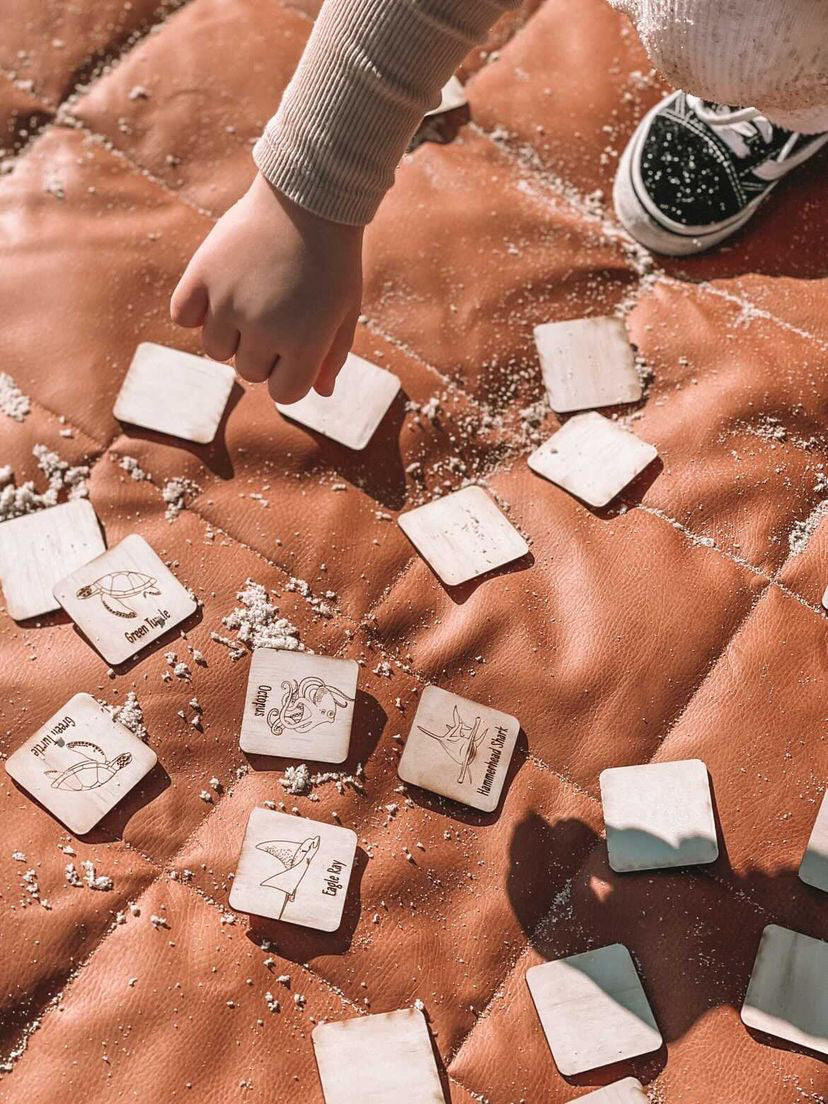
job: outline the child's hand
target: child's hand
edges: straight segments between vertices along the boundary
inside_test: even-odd
[[[338,372],[350,348],[361,302],[363,228],[332,222],[308,212],[277,192],[259,173],[245,195],[223,215],[193,256],[171,298],[171,320],[187,328],[203,326],[202,345],[208,356],[224,362],[234,356],[237,373],[250,382],[267,381],[273,399],[286,403],[296,402],[313,387],[322,395],[331,395]]]

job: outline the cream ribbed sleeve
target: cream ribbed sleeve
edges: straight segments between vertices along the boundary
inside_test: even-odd
[[[520,0],[325,0],[303,55],[277,111],[254,148],[253,154],[257,167],[273,186],[304,208],[334,221],[358,225],[369,223],[394,178],[394,170],[424,114],[439,103],[441,89],[472,46],[479,42],[500,15],[519,6]]]

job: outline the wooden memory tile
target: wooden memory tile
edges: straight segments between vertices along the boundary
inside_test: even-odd
[[[0,525],[0,573],[6,605],[10,616],[19,621],[60,608],[53,592],[53,587],[67,573],[101,554],[106,549],[94,508],[87,500],[78,499],[13,519]]]
[[[83,834],[91,829],[156,765],[156,753],[117,721],[87,693],[78,693],[7,759],[6,772],[74,833]]]
[[[237,911],[257,915],[323,931],[336,931],[340,925],[356,850],[357,836],[351,829],[255,807],[250,814],[229,899],[230,906]]]
[[[562,413],[639,401],[642,394],[642,383],[635,366],[634,356],[623,320],[612,317],[597,317],[541,324],[534,328],[534,337],[541,363],[543,377],[552,409]]]
[[[112,664],[122,663],[192,614],[198,608],[195,600],[161,560],[149,544],[137,534],[132,534],[114,547],[65,577],[54,588],[55,598],[106,660]]]
[[[749,1027],[824,1054],[828,1054],[828,943],[776,925],[769,925],[764,930],[741,1013],[742,1020]]]
[[[452,76],[441,89],[441,99],[439,104],[427,113],[425,117],[435,116],[456,110],[466,105],[468,101],[465,88],[457,76]]]
[[[660,1048],[662,1039],[630,954],[623,944],[614,944],[599,949],[535,966],[526,971],[526,980],[557,1067],[563,1076],[571,1076],[619,1061],[649,1053]]]
[[[351,449],[358,450],[365,448],[394,400],[400,388],[400,379],[395,375],[350,352],[339,373],[333,394],[327,398],[312,390],[298,402],[290,404],[276,403],[277,409],[285,416]]]
[[[570,1104],[613,1104],[648,1104],[648,1098],[639,1079],[630,1077],[606,1086],[580,1097],[575,1101],[571,1101]]]
[[[235,380],[234,370],[228,365],[151,342],[143,342],[137,347],[114,406],[114,416],[121,421],[202,444],[210,443],[214,439]]]
[[[398,768],[399,777],[404,781],[486,812],[494,811],[499,802],[520,726],[514,717],[430,685],[422,693]]]
[[[527,459],[532,470],[594,507],[605,506],[658,456],[657,449],[616,423],[593,411],[571,418]]]
[[[457,585],[518,559],[528,552],[528,543],[509,522],[489,495],[479,486],[469,486],[402,514],[397,521],[405,534],[446,585]]]
[[[403,1101],[407,1104],[446,1104],[435,1060],[430,1036],[424,1015],[416,1007],[386,1013],[374,1014],[319,1025],[314,1029],[312,1038],[325,1104],[387,1104],[391,1101]]]
[[[252,654],[240,739],[241,749],[248,753],[306,759],[341,764],[348,754],[359,670],[356,661],[316,655],[308,652],[258,648]]]
[[[610,867],[617,872],[625,872],[685,866],[713,862],[718,856],[718,844],[708,771],[705,763],[695,759],[606,769],[599,775]]]
[[[828,791],[825,792],[799,871],[799,876],[803,882],[816,888],[828,892]]]

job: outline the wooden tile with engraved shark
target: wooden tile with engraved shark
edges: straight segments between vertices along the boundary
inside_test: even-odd
[[[492,812],[498,805],[520,726],[516,718],[445,691],[435,686],[427,686],[422,694],[398,769],[399,778],[486,812]]]
[[[335,931],[340,925],[356,850],[357,836],[351,829],[255,807],[250,814],[229,899],[230,906],[239,911],[326,931]]]

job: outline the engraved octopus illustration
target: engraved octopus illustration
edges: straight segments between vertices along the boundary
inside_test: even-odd
[[[270,710],[267,716],[267,722],[275,736],[281,735],[284,730],[304,734],[322,725],[331,724],[335,720],[338,708],[344,708],[352,699],[337,688],[326,683],[318,676],[307,676],[300,681],[293,679],[282,681],[283,698],[281,706]]]
[[[297,890],[320,846],[320,836],[308,838],[298,844],[294,841],[279,840],[262,842],[256,845],[257,849],[265,852],[277,861],[280,868],[277,873],[260,882],[260,886],[274,889],[282,894],[282,901],[275,919],[281,919],[288,903],[295,900]]]
[[[161,592],[157,587],[157,579],[141,572],[129,571],[118,571],[103,575],[90,584],[77,589],[77,597],[83,599],[99,596],[102,604],[113,615],[126,618],[133,618],[138,615],[127,603],[126,599],[137,597],[159,596]]]
[[[79,760],[62,771],[54,769],[45,771],[45,775],[56,775],[51,784],[52,788],[78,792],[96,789],[109,781],[122,769],[131,763],[132,755],[128,752],[121,753],[111,759],[107,759],[106,753],[96,744],[89,741],[70,741],[65,746],[79,756]]]

